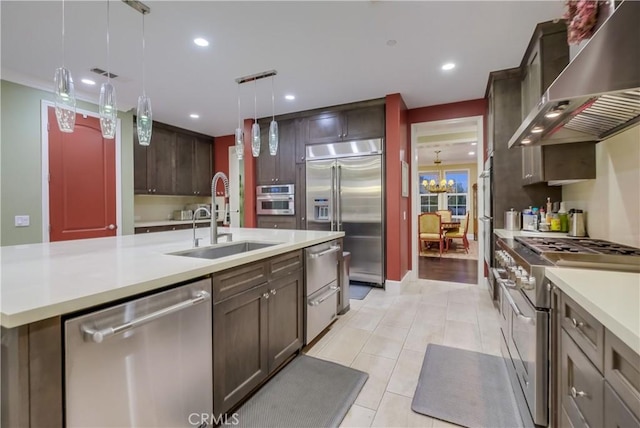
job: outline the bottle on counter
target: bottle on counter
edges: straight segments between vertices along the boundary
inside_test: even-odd
[[[568,215],[566,211],[565,204],[564,202],[560,202],[560,206],[558,212],[558,214],[560,222],[560,231],[563,232],[569,232]]]
[[[546,213],[548,214],[552,213],[552,203],[550,197],[547,197],[546,208]]]

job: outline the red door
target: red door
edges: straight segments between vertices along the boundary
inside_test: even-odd
[[[49,180],[49,207],[50,241],[56,241],[102,237],[116,235],[115,164],[115,139],[103,139],[98,118],[77,114],[74,133],[61,133],[57,125],[54,107],[48,107]]]

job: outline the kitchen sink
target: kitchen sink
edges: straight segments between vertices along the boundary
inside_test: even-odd
[[[173,253],[169,253],[169,255],[174,255],[199,258],[211,259],[215,259],[243,253],[265,248],[280,244],[278,243],[274,243],[250,241],[241,241],[239,242],[226,243],[213,246],[197,248]]]

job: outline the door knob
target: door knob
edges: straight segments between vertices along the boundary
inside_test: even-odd
[[[108,225],[106,229],[111,230],[117,229],[115,228],[117,227],[113,224],[109,224],[111,225]]]

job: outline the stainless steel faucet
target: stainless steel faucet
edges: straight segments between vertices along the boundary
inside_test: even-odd
[[[223,225],[227,224],[228,211],[229,185],[228,177],[222,172],[218,172],[213,176],[211,192],[212,196],[212,209],[210,233],[211,237],[211,244],[218,244],[218,238],[222,236],[227,236],[227,240],[231,241],[232,237],[232,233],[225,233],[217,234],[217,211],[215,201],[217,183],[219,179],[223,179],[224,190],[224,194]]]
[[[202,238],[196,238],[195,233],[196,235],[196,229],[195,222],[197,217],[197,213],[201,210],[205,211],[206,215],[211,215],[211,212],[205,207],[198,207],[193,213],[193,226],[192,224],[193,232],[193,246],[198,248],[199,244],[199,240]]]

